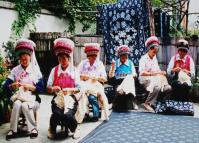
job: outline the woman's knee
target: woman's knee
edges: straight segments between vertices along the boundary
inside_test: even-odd
[[[24,101],[21,105],[22,109],[22,111],[24,111],[28,109],[28,104],[25,102]]]
[[[13,108],[21,108],[22,104],[23,103],[19,100],[16,100],[13,105]]]
[[[93,95],[89,95],[88,97],[89,101],[93,101],[97,100],[97,97]]]
[[[61,108],[60,110],[58,109],[55,110],[53,110],[53,112],[51,116],[53,118],[61,119],[64,114],[64,112],[62,112]]]
[[[186,83],[184,83],[181,85],[183,89],[191,89],[191,86]]]
[[[163,92],[164,90],[164,92],[168,92],[172,91],[172,87],[169,85],[165,85],[164,88]]]
[[[70,113],[66,113],[65,115],[64,113],[64,117],[66,120],[70,120],[70,121],[75,119],[74,115]]]
[[[34,107],[33,106],[33,111],[36,112],[40,107],[40,103],[36,101]]]
[[[161,86],[155,86],[153,90],[154,91],[160,91],[161,90]]]
[[[173,81],[172,86],[172,87],[176,89],[176,88],[180,88],[181,87],[181,83],[178,81]]]

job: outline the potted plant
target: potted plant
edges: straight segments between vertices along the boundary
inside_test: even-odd
[[[6,79],[9,72],[9,70],[8,70],[6,62],[4,61],[1,55],[0,56],[0,124],[3,123],[8,122],[10,118],[11,108],[10,99],[5,95],[7,94],[3,92],[3,85]]]

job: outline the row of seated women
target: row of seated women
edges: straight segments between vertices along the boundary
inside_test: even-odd
[[[104,91],[103,83],[107,82],[107,77],[104,65],[99,59],[100,44],[92,43],[85,44],[85,52],[88,58],[81,62],[77,69],[73,65],[73,58],[74,42],[69,39],[63,38],[59,38],[54,41],[53,53],[58,57],[59,65],[53,68],[49,76],[47,84],[47,89],[49,93],[54,95],[51,104],[52,113],[49,125],[48,136],[51,140],[56,137],[56,131],[57,125],[62,124],[65,128],[65,133],[67,136],[69,131],[73,133],[73,138],[78,138],[80,135],[79,126],[82,122],[88,110],[88,104],[92,105],[93,121],[97,121],[100,117],[100,106],[101,108],[101,118],[104,120],[109,120],[109,110],[108,101]],[[15,50],[19,58],[20,64],[12,70],[3,88],[9,93],[12,94],[11,98],[13,105],[10,122],[10,129],[5,139],[10,139],[17,136],[18,119],[23,112],[26,120],[31,139],[38,136],[37,124],[33,113],[37,112],[39,108],[41,100],[38,95],[42,90],[43,86],[42,77],[35,55],[34,48],[36,47],[33,41],[25,39],[21,39],[17,43]],[[172,87],[168,84],[166,77],[166,72],[160,70],[156,56],[159,46],[159,41],[154,35],[153,37],[148,38],[145,44],[148,50],[146,54],[140,59],[139,68],[139,81],[146,89],[149,93],[144,105],[148,111],[153,111],[152,107],[156,102],[160,92],[164,93],[162,99],[166,99],[170,95]],[[127,57],[130,52],[129,46],[122,45],[118,47],[117,53],[119,58],[113,62],[108,76],[109,82],[113,84],[116,92],[116,96],[113,102],[113,110],[120,110],[120,105],[128,101],[132,102],[135,110],[138,107],[134,101],[135,95],[135,85],[134,80],[137,76],[133,62]],[[192,84],[186,81],[178,80],[180,74],[189,79],[194,75],[194,66],[192,58],[187,53],[189,48],[186,40],[180,40],[178,46],[178,53],[171,60],[168,67],[168,74],[173,77],[172,88],[176,91],[176,95],[181,98],[186,98],[187,93]]]
[[[139,62],[139,66],[138,71],[139,75],[138,77],[132,61],[128,57],[130,50],[128,46],[124,45],[120,46],[118,50],[118,55],[120,58],[112,62],[111,68],[109,72],[109,82],[114,88],[116,92],[116,96],[113,102],[113,109],[121,111],[126,109],[131,108],[137,109],[138,108],[136,104],[131,102],[132,100],[135,101],[136,97],[136,89],[135,79],[138,79],[140,84],[145,88],[148,93],[148,95],[145,101],[144,106],[148,111],[153,112],[158,100],[159,101],[165,101],[171,99],[177,101],[189,101],[189,92],[192,86],[192,82],[195,76],[195,68],[193,60],[188,53],[189,49],[188,43],[185,39],[180,39],[177,43],[177,52],[171,59],[168,65],[167,72],[160,69],[156,55],[158,51],[160,45],[158,38],[153,35],[146,40],[145,45],[147,49],[147,53],[140,58]],[[129,88],[133,86],[135,88]],[[120,95],[126,95],[125,97]],[[168,82],[167,77],[169,80]]]
[[[72,40],[65,38],[59,38],[54,41],[53,52],[58,58],[59,64],[53,68],[49,76],[46,89],[49,93],[54,95],[51,104],[52,114],[50,118],[48,136],[51,140],[56,137],[56,129],[59,124],[65,127],[65,134],[67,135],[69,131],[73,133],[74,138],[79,138],[79,129],[78,124],[82,123],[85,115],[88,111],[88,104],[92,105],[93,121],[97,121],[100,117],[100,108],[101,110],[101,116],[103,120],[108,120],[109,112],[108,105],[108,101],[104,91],[103,83],[107,81],[107,76],[104,65],[98,58],[98,54],[100,49],[100,45],[96,43],[89,43],[85,44],[85,52],[88,58],[81,62],[77,69],[73,65],[73,57],[74,43]],[[41,100],[38,94],[42,92],[45,88],[43,85],[42,75],[36,59],[34,50],[36,46],[33,41],[26,39],[21,39],[16,43],[15,51],[21,63],[13,69],[7,79],[4,85],[4,89],[11,97],[13,105],[10,122],[10,129],[5,139],[10,139],[17,136],[18,128],[18,120],[22,112],[25,117],[30,137],[34,138],[38,136],[38,133],[36,121],[34,114],[39,108]]]

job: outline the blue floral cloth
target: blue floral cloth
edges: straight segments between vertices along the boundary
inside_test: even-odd
[[[167,114],[185,115],[188,115],[193,116],[194,114],[194,112],[193,103],[189,102],[176,101],[172,100],[168,100],[164,102],[157,102],[155,110],[156,113]]]
[[[118,3],[114,4],[108,4],[100,5],[97,7],[99,12],[98,19],[98,27],[103,35],[103,39],[106,57],[108,63],[111,63],[112,59],[116,59],[117,57],[116,51],[118,46],[124,44],[129,46],[131,50],[130,57],[130,58],[136,66],[137,65],[140,58],[146,51],[146,49],[144,45],[146,38],[149,37],[150,31],[149,21],[147,7],[146,2],[143,0],[119,0]]]

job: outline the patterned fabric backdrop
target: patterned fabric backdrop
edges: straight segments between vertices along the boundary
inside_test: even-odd
[[[135,65],[138,65],[138,62],[140,58],[145,52],[146,50],[144,44],[145,40],[149,35],[149,21],[146,0],[121,0],[117,2],[119,3],[114,4],[100,5],[97,7],[99,12],[98,19],[98,27],[100,30],[101,34],[103,34],[103,39],[107,63],[111,63],[112,59],[116,59],[117,57],[116,50],[117,52],[117,47],[122,44],[124,44],[128,45],[131,49],[130,60],[131,58]]]

